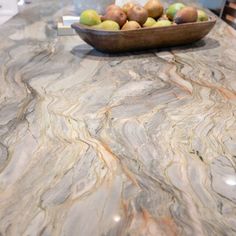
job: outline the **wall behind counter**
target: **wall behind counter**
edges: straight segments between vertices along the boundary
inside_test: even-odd
[[[204,7],[211,9],[216,10],[221,8],[223,3],[226,1],[222,0],[199,0]]]

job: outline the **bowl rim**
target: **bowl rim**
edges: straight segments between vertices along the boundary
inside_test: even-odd
[[[202,25],[212,23],[216,23],[217,20],[216,17],[210,16],[208,21],[200,21],[188,23],[180,24],[175,24],[168,26],[150,27],[143,27],[138,29],[130,30],[118,30],[114,31],[110,30],[102,30],[94,28],[93,28],[90,26],[88,26],[81,24],[78,22],[72,24],[71,27],[76,30],[81,30],[85,32],[97,33],[101,33],[117,34],[123,34],[132,32],[133,33],[146,31],[150,31],[162,29],[171,29],[176,28],[176,29],[181,27],[183,28],[188,27],[192,25]]]

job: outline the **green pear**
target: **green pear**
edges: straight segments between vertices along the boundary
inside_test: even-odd
[[[156,20],[151,17],[148,17],[147,21],[144,23],[143,27],[150,27],[156,23]]]
[[[202,10],[197,10],[198,14],[198,18],[197,21],[208,21],[208,15]]]
[[[171,26],[172,24],[172,22],[168,20],[160,20],[156,22],[152,27],[156,27]]]
[[[101,23],[101,19],[99,15],[95,10],[89,9],[84,11],[83,11],[80,16],[80,23],[86,25],[90,26],[97,25]]]
[[[167,8],[166,14],[169,20],[173,21],[174,18],[177,12],[178,11],[185,7],[185,5],[181,3],[175,3],[171,5]]]
[[[141,28],[141,26],[138,22],[134,21],[127,21],[124,25],[121,30],[136,30]]]
[[[93,26],[93,28],[97,29],[106,30],[112,31],[116,31],[120,30],[120,27],[118,23],[114,21],[110,20],[106,20],[104,21],[98,25]]]

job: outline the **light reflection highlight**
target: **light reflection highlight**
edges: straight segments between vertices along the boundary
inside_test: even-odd
[[[121,217],[119,215],[115,215],[114,217],[113,215],[113,219],[115,222],[119,222],[121,219]]]
[[[228,177],[225,181],[226,184],[232,186],[236,186],[236,177],[232,176],[233,177]]]

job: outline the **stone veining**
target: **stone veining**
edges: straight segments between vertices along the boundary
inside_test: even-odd
[[[56,0],[44,0],[30,5],[19,15],[1,27],[0,44],[0,201],[0,234],[12,236],[19,235],[66,235],[70,236],[121,235],[139,236],[174,235],[236,235],[236,83],[236,32],[219,20],[213,31],[203,40],[190,46],[121,55],[109,55],[98,53],[75,36],[71,37],[57,37],[52,19],[56,20],[63,12]]]

